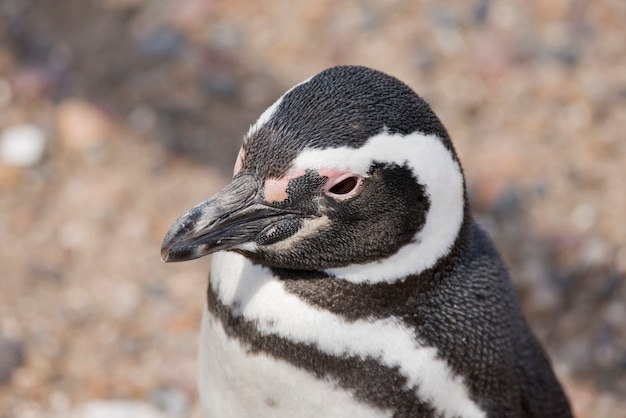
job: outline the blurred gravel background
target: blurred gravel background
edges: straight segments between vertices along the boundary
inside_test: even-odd
[[[77,417],[199,417],[195,387],[196,340],[210,259],[164,266],[159,259],[160,242],[172,219],[226,184],[242,136],[261,111],[292,85],[334,64],[365,64],[401,78],[427,99],[448,127],[463,162],[476,215],[496,241],[510,267],[529,321],[548,349],[579,417],[626,417],[626,78],[626,3],[622,0],[472,1],[279,1],[273,2],[190,0],[0,0],[0,418]]]

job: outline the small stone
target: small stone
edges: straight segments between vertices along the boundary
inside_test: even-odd
[[[70,414],[70,418],[166,418],[166,416],[148,403],[140,401],[126,400],[112,400],[110,401],[95,401],[89,402],[78,407]]]
[[[522,211],[522,200],[520,197],[518,192],[512,187],[508,187],[502,191],[496,199],[492,208],[493,213],[497,218],[504,219],[512,217],[518,214]]]
[[[145,106],[139,106],[132,110],[128,117],[128,121],[131,126],[138,134],[142,135],[147,134],[153,131],[156,125],[157,121],[157,116],[153,110],[149,107]]]
[[[23,124],[11,127],[2,132],[0,139],[0,159],[10,165],[21,167],[26,167],[35,165],[40,162],[44,155],[46,144],[46,138],[42,130],[36,126],[29,124]]]
[[[16,96],[28,99],[40,99],[53,90],[58,84],[59,76],[49,68],[38,66],[33,66],[20,69],[15,76],[13,83]]]
[[[179,53],[184,49],[185,45],[184,40],[180,34],[173,30],[168,28],[160,28],[148,34],[145,38],[141,39],[138,46],[140,51],[145,54],[151,56],[165,58],[177,55]]]
[[[489,15],[490,7],[490,2],[486,0],[480,0],[474,4],[473,8],[472,13],[473,20],[475,24],[481,26],[487,23]]]
[[[533,286],[530,290],[530,294],[528,300],[529,310],[536,314],[542,314],[549,315],[558,311],[560,300],[560,296],[556,288],[546,283],[541,283],[543,284]]]
[[[75,250],[85,246],[86,243],[90,242],[91,236],[89,229],[85,222],[77,219],[73,219],[60,226],[58,236],[58,242],[61,247],[66,249]]]
[[[118,283],[118,286],[115,292],[115,296],[108,308],[113,316],[117,318],[127,318],[132,316],[132,315],[138,307],[142,300],[143,295],[140,288],[135,284],[127,282]]]
[[[0,335],[0,386],[8,381],[9,381],[14,370],[22,366],[24,362],[24,352],[23,345],[21,342],[6,338]]]
[[[209,95],[226,99],[235,97],[238,93],[236,79],[234,74],[226,70],[219,70],[207,71],[201,79],[200,84]]]
[[[579,258],[583,265],[590,266],[594,266],[607,264],[611,257],[611,248],[609,244],[601,238],[593,237],[587,239],[583,242],[579,251]]]
[[[0,162],[0,191],[11,190],[15,188],[20,182],[23,176],[23,169]]]
[[[587,230],[593,226],[596,220],[596,213],[594,207],[587,203],[580,203],[574,210],[571,215],[571,219],[579,230],[583,231]]]
[[[84,152],[97,148],[111,135],[111,124],[107,118],[100,109],[88,102],[78,99],[70,99],[63,102],[57,107],[56,114],[56,126],[60,141],[63,147],[68,150]]]
[[[138,9],[142,6],[142,0],[105,0],[102,2],[104,7],[118,13],[128,13],[134,11]]]
[[[189,415],[190,403],[189,398],[185,392],[177,387],[160,387],[152,391],[149,396],[152,403],[169,416],[174,417],[184,417]]]

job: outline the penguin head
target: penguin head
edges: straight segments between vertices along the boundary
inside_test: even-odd
[[[433,265],[450,251],[458,236],[464,217],[466,202],[462,171],[447,131],[425,101],[399,80],[377,71],[362,67],[342,66],[328,69],[292,88],[265,111],[247,133],[237,159],[232,183],[215,195],[191,209],[174,222],[163,241],[162,254],[163,261],[184,261],[222,250],[238,252],[256,263],[273,268],[322,271],[330,275],[354,281],[378,282],[395,280],[408,274],[415,274]]]

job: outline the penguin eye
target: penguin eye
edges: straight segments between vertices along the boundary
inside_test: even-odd
[[[345,199],[350,197],[360,184],[361,176],[348,176],[338,181],[329,188],[327,189],[327,193],[333,197],[341,199]]]
[[[344,195],[354,190],[358,183],[358,177],[349,177],[333,185],[329,190],[330,193],[340,195]]]
[[[336,169],[327,169],[323,170],[320,170],[319,174],[328,179],[324,188],[324,194],[337,200],[345,200],[351,198],[358,191],[363,179],[361,175],[351,172],[340,171]]]

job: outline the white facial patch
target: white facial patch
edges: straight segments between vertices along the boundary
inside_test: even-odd
[[[462,377],[455,375],[445,360],[438,356],[436,349],[421,342],[417,339],[414,331],[393,318],[348,321],[341,316],[308,304],[295,295],[286,291],[281,281],[274,277],[269,269],[253,264],[243,256],[228,252],[217,252],[213,259],[210,285],[223,305],[229,306],[232,313],[254,323],[261,334],[278,336],[295,343],[311,344],[324,353],[339,357],[346,356],[374,359],[385,366],[397,369],[407,380],[407,388],[415,390],[419,398],[429,402],[436,410],[438,416],[451,417],[485,417],[485,414],[471,398]],[[249,384],[267,385],[271,383],[247,374]],[[225,362],[220,366],[226,369],[235,367],[237,359],[233,358],[230,363]],[[299,387],[292,387],[295,397],[302,393]],[[213,338],[209,331],[202,339]],[[292,395],[284,392],[286,398]]]
[[[436,135],[425,135],[417,132],[405,136],[384,132],[368,139],[366,143],[359,148],[344,147],[325,149],[308,149],[300,153],[294,162],[293,169],[306,170],[336,169],[348,171],[367,177],[370,169],[374,163],[394,163],[401,166],[406,164],[412,171],[418,182],[423,186],[430,201],[430,206],[423,228],[416,234],[411,242],[389,257],[369,263],[352,265],[327,270],[328,273],[355,283],[368,283],[391,282],[403,279],[408,275],[417,274],[433,266],[442,257],[448,254],[455,241],[463,221],[464,208],[463,179],[460,167],[450,152]]]

